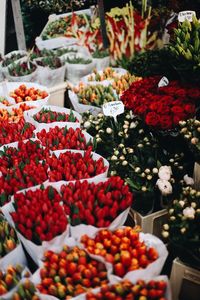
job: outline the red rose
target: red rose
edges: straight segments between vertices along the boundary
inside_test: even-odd
[[[164,114],[164,115],[171,112],[170,106],[166,103],[167,104],[164,104],[160,103],[157,109],[157,113],[160,114]]]
[[[160,121],[160,118],[158,114],[154,112],[151,112],[147,113],[147,114],[145,118],[145,121],[147,125],[155,127],[159,125]]]
[[[189,89],[187,92],[187,96],[194,100],[199,99],[200,99],[200,89],[198,88],[191,88],[193,89]]]
[[[160,119],[160,125],[161,129],[165,130],[170,129],[173,127],[173,121],[171,116],[169,115],[163,115],[165,116],[161,116]]]
[[[175,115],[182,114],[183,114],[184,111],[183,108],[177,105],[176,105],[172,107],[171,110]]]
[[[195,105],[193,104],[185,104],[184,106],[184,110],[186,113],[191,115],[191,116],[195,114]]]
[[[142,115],[146,113],[148,109],[148,107],[144,105],[142,105],[138,106],[138,107],[134,109],[134,113],[138,115]]]
[[[175,92],[175,96],[182,98],[185,98],[186,96],[186,90],[184,89],[177,89]]]

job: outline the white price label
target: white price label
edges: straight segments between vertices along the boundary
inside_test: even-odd
[[[195,11],[181,11],[180,13],[179,11],[178,17],[178,21],[181,22],[185,22],[183,21],[188,20],[190,22],[194,21],[193,20],[193,15],[195,18],[196,14]]]
[[[121,114],[124,113],[124,105],[122,101],[113,101],[111,102],[110,102],[103,104],[103,112],[105,116],[113,116],[111,117],[116,118],[116,116]]]
[[[167,86],[169,83],[169,82],[168,78],[164,76],[165,77],[162,77],[158,84],[159,89],[161,87]]]

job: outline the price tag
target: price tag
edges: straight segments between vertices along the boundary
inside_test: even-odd
[[[180,13],[179,11],[178,17],[178,21],[181,22],[185,22],[183,21],[188,20],[190,22],[194,21],[193,20],[193,17],[196,17],[196,15],[195,11],[181,11]]]
[[[169,79],[168,81],[167,77],[163,76],[159,82],[158,85],[159,89],[161,87],[167,86],[169,83]]]
[[[112,116],[115,120],[116,122],[116,118],[118,114],[119,115],[123,113],[124,113],[124,105],[122,101],[113,101],[111,102],[110,102],[103,104],[102,109],[103,107],[103,112],[105,116]]]

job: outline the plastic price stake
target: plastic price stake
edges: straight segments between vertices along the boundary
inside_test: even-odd
[[[191,11],[187,10],[189,11],[183,11],[179,12],[178,17],[178,21],[181,22],[185,22],[183,21],[188,20],[190,22],[194,21],[193,20],[193,17],[197,16],[196,15],[195,11]]]
[[[168,81],[167,77],[163,76],[165,77],[162,77],[158,84],[158,88],[166,86],[169,84],[169,79]]]
[[[116,122],[117,122],[117,118],[116,120],[117,115],[119,115],[123,113],[124,113],[124,105],[122,101],[113,101],[111,102],[110,102],[103,104],[102,109],[103,107],[103,112],[105,116],[109,116],[113,117]]]

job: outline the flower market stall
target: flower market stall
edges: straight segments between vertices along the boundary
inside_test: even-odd
[[[35,41],[35,46],[26,51],[16,50],[1,56],[0,63],[0,148],[0,262],[1,266],[0,299],[21,300],[57,300],[101,300],[105,299],[128,300],[198,300],[200,292],[200,127],[199,103],[200,99],[200,22],[198,12],[160,3],[151,3],[135,1],[110,9],[99,17],[96,9],[86,7],[86,2],[82,3],[79,10],[73,11],[67,6],[60,10],[62,3],[58,0],[58,5],[53,14]],[[106,49],[102,35],[102,15],[109,45]]]

